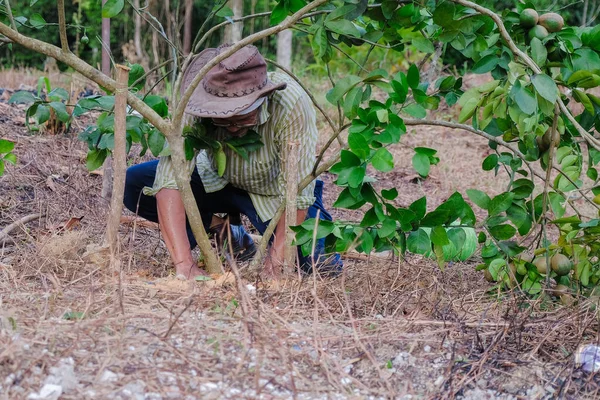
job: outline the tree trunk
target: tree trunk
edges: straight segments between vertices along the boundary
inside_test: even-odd
[[[242,39],[243,22],[238,22],[233,24],[229,24],[225,27],[224,38],[224,42],[233,44]],[[237,18],[243,16],[243,0],[230,0],[229,3],[234,14],[234,18]]]
[[[143,52],[141,42],[141,29],[142,21],[141,16],[139,12],[140,6],[140,0],[134,0],[134,8],[135,6],[134,15],[134,44],[137,57],[138,56],[139,60],[143,60]]]
[[[291,70],[292,41],[292,31],[289,29],[279,32],[278,34],[277,41],[277,63],[287,69]]]
[[[126,166],[126,140],[127,88],[129,72],[129,68],[123,65],[117,65],[117,88],[115,96],[115,105],[114,107],[115,117],[113,161],[114,179],[109,215],[107,223],[106,240],[110,250],[112,259],[117,259],[118,247],[118,232],[122,210],[125,184]]]
[[[186,0],[185,5],[184,25],[183,46],[183,51],[184,55],[188,55],[191,51],[192,39],[192,24],[193,4],[193,0]]]
[[[111,76],[110,55],[110,19],[106,18],[102,18],[102,25],[101,34],[103,43],[102,50],[102,73],[110,77]],[[108,199],[112,196],[113,172],[111,157],[109,156],[104,163],[103,172],[103,181],[102,183],[101,198]],[[103,6],[107,0],[103,0],[102,2]]]

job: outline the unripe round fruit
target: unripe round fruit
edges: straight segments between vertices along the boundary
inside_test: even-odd
[[[538,272],[541,274],[546,275],[548,271],[547,266],[546,258],[544,257],[539,257],[541,258],[536,258],[533,262],[533,263],[536,267]]]
[[[81,44],[85,44],[89,43],[89,39],[87,35],[84,35],[80,40]]]
[[[544,27],[547,31],[552,33],[554,32],[558,32],[563,29],[564,23],[564,19],[559,14],[555,13],[546,13],[539,17],[538,21],[539,25]]]
[[[535,26],[529,30],[528,34],[529,40],[532,40],[534,37],[540,39],[538,40],[542,40],[546,38],[549,34],[548,30],[544,27],[540,25]]]
[[[525,28],[531,28],[537,25],[539,17],[538,13],[534,9],[528,8],[527,7],[520,15],[520,25]]]
[[[569,258],[562,254],[558,253],[552,257],[551,262],[551,266],[553,271],[559,276],[564,276],[569,274],[573,268],[573,264]]]
[[[569,287],[565,285],[559,284],[560,285],[556,285],[552,291],[552,294],[556,296],[560,296],[565,295],[570,293],[570,289]]]

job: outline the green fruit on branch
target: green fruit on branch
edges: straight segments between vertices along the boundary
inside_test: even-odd
[[[548,267],[547,262],[545,257],[539,257],[534,260],[533,263],[536,267],[537,271],[541,274],[546,275],[548,271]]]
[[[551,266],[552,270],[559,276],[564,276],[569,274],[573,268],[573,264],[569,258],[562,254],[558,253],[553,256],[551,260]]]
[[[555,296],[559,297],[563,295],[568,295],[571,291],[569,287],[565,285],[559,284],[560,285],[556,285],[551,291],[551,293]]]
[[[552,136],[551,138],[551,133],[552,129],[550,128],[541,136],[537,136],[536,139],[540,153],[544,153],[545,152],[550,148],[551,142]]]
[[[540,40],[541,40],[545,39],[549,34],[548,30],[544,27],[540,25],[535,26],[529,30],[528,35],[530,41],[534,38],[538,38]]]
[[[538,24],[543,27],[549,32],[551,33],[555,32],[559,32],[563,28],[564,24],[564,19],[559,14],[555,13],[546,13],[539,17]]]
[[[89,39],[87,35],[83,35],[85,36],[81,37],[80,42],[81,44],[85,44],[89,43]]]
[[[534,9],[528,8],[527,7],[520,15],[520,25],[525,28],[531,28],[537,25],[539,17],[538,13]]]

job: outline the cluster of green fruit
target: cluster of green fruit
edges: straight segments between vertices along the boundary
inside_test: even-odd
[[[548,289],[547,293],[560,299],[561,303],[565,305],[569,305],[573,304],[575,300],[570,287],[561,283],[564,279],[568,283],[571,272],[574,270],[574,264],[568,256],[558,252],[551,256],[547,257],[544,248],[542,252],[537,255],[527,252],[520,255],[520,258],[512,260],[512,262],[503,265],[497,274],[495,279],[489,269],[484,270],[484,277],[490,282],[500,282],[505,288],[510,289],[520,286],[523,290],[532,292],[532,294],[538,293],[541,289],[541,285],[548,274],[557,284],[553,287]],[[537,271],[539,277],[532,280],[528,265],[533,265]],[[528,280],[532,282],[538,282],[534,285],[528,285],[524,283]],[[536,288],[534,292],[530,290]]]
[[[535,38],[541,40],[545,39],[549,34],[561,31],[564,25],[564,20],[558,13],[546,13],[539,16],[536,10],[527,7],[520,15],[520,24],[524,29],[529,29],[528,34],[529,41]]]

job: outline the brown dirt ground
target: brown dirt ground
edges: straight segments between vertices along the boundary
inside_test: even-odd
[[[221,398],[296,399],[496,399],[598,398],[598,380],[574,367],[573,354],[580,344],[599,340],[596,307],[582,301],[571,307],[524,299],[517,292],[498,295],[476,270],[477,256],[467,263],[452,263],[442,272],[433,261],[410,255],[405,259],[345,256],[345,272],[336,279],[290,277],[277,285],[231,279],[219,284],[190,284],[172,279],[167,251],[155,228],[121,226],[121,276],[109,274],[104,254],[94,252],[105,230],[106,201],[99,196],[102,178],[85,170],[85,146],[75,138],[86,122],[77,123],[67,135],[53,136],[28,134],[23,124],[24,108],[0,102],[0,137],[15,141],[19,162],[0,179],[0,228],[33,213],[44,215],[10,234],[14,240],[0,245],[0,399],[42,398],[40,391],[60,387],[63,399],[216,399]],[[403,206],[427,194],[432,209],[454,192],[476,187],[493,194],[505,187],[507,180],[479,170],[487,149],[485,141],[462,132],[433,128],[411,130],[394,150],[396,169],[390,174],[376,174],[380,187],[396,187],[401,194],[397,203]],[[424,181],[417,179],[410,163],[413,146],[435,147],[441,154],[441,162]],[[328,206],[334,201],[337,191],[331,175],[325,174]],[[362,213],[333,210],[334,217],[356,221]],[[59,230],[69,219],[84,217],[72,230]]]

